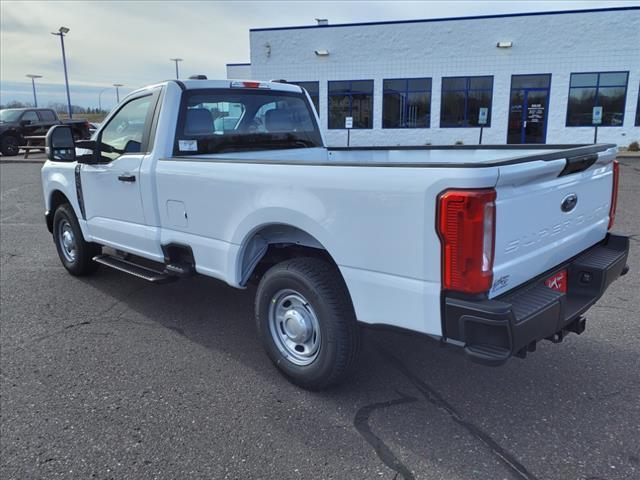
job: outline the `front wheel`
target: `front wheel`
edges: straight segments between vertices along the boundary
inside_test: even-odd
[[[15,156],[19,154],[19,142],[18,138],[12,135],[6,135],[1,138],[0,143],[0,151],[3,156]]]
[[[266,272],[260,282],[256,296],[256,317],[258,333],[271,360],[292,382],[304,388],[320,390],[337,384],[349,374],[355,365],[359,351],[360,337],[352,304],[345,284],[337,268],[324,260],[313,258],[295,258],[276,265]]]
[[[74,276],[80,276],[89,274],[97,270],[98,264],[92,260],[94,256],[101,254],[101,245],[85,241],[76,216],[72,207],[68,204],[63,204],[56,209],[53,222],[53,238],[61,261],[64,267]]]

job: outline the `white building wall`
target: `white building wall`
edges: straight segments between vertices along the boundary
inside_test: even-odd
[[[227,64],[226,67],[227,75],[227,79],[240,79],[238,80],[247,79],[252,79],[252,74],[251,65],[248,63],[236,63],[232,64]]]
[[[628,145],[631,141],[640,139],[640,127],[634,127],[640,77],[640,10],[606,11],[421,22],[319,27],[273,30],[252,30],[250,34],[251,78],[263,80],[282,78],[292,81],[319,81],[321,126],[330,146],[346,145],[346,130],[327,130],[327,81],[374,79],[374,107],[373,130],[351,130],[351,145],[397,145],[450,144],[460,141],[469,144],[478,143],[479,128],[439,128],[441,77],[446,76],[494,75],[491,127],[484,129],[483,143],[506,144],[511,74],[552,73],[546,143],[587,143],[593,141],[593,127],[565,127],[570,74],[580,72],[613,71],[630,71],[623,127],[600,127],[597,141]],[[382,94],[383,78],[432,77],[431,129],[382,129]],[[511,49],[495,48],[498,41],[514,42]],[[329,56],[319,58],[314,50],[329,50]]]

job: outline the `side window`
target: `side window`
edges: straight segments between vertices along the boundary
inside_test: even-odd
[[[52,122],[56,121],[56,117],[53,111],[49,110],[39,110],[38,114],[42,122],[43,121],[48,122]]]
[[[141,151],[145,122],[149,113],[152,102],[152,95],[143,97],[132,100],[123,106],[110,120],[101,133],[101,142],[113,148],[114,152],[102,152],[102,156],[112,160],[125,153],[136,153]]]
[[[39,121],[38,117],[35,111],[28,111],[23,114],[21,121],[29,121],[33,123]]]

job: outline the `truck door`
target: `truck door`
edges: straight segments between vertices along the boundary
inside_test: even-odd
[[[98,134],[98,140],[103,145],[100,162],[96,164],[83,164],[81,168],[81,187],[87,222],[91,236],[98,242],[133,253],[144,255],[154,250],[154,233],[155,229],[146,225],[141,197],[139,173],[142,162],[149,148],[150,127],[159,94],[158,90],[143,93],[130,99],[117,110],[107,121]]]
[[[22,136],[31,136],[39,134],[38,130],[41,129],[39,125],[40,121],[36,111],[32,110],[27,110],[29,111],[25,111],[20,120],[20,122],[22,129]]]

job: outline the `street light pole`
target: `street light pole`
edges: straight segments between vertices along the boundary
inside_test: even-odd
[[[179,79],[179,75],[178,62],[180,62],[184,60],[181,58],[170,58],[170,62],[171,61],[175,62],[176,78],[177,79]]]
[[[121,102],[120,101],[119,96],[119,87],[125,86],[122,84],[118,83],[114,83],[113,85],[116,89],[117,103]]]
[[[99,104],[99,111],[102,112],[101,101],[101,95],[106,91],[110,89],[108,88],[104,88],[106,89],[102,89],[99,93],[99,98],[98,96]]]
[[[38,78],[42,78],[42,75],[28,74],[27,73],[26,77],[31,78],[34,102],[34,107],[38,108],[37,99],[35,85],[35,79]]]
[[[58,33],[52,32],[52,35],[58,36],[60,37],[62,52],[63,64],[64,70],[67,100],[68,113],[70,120],[72,117],[72,110],[71,106],[69,86],[67,68],[66,61],[66,57],[64,43],[64,37],[70,30],[68,27],[60,26]]]

